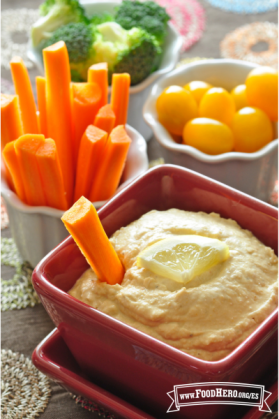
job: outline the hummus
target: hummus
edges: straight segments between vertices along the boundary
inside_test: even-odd
[[[264,245],[248,231],[242,229],[235,221],[221,218],[218,214],[195,213],[174,209],[166,211],[151,211],[129,225],[115,232],[110,239],[126,270],[122,284],[111,285],[99,281],[92,270],[88,269],[69,292],[73,296],[93,307],[135,328],[196,357],[211,361],[218,360],[226,356],[244,340],[277,306],[277,288],[278,260],[272,249]],[[196,234],[224,241],[229,246],[230,256],[226,261],[214,266],[185,285],[155,274],[146,268],[138,268],[136,261],[138,254],[150,244],[158,240],[181,234]]]

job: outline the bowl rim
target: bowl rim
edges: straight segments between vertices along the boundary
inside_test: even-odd
[[[138,93],[144,90],[150,86],[157,79],[172,70],[178,61],[180,52],[183,44],[183,38],[175,27],[172,23],[168,22],[168,31],[170,35],[172,35],[173,39],[171,50],[172,55],[172,59],[162,68],[160,68],[152,73],[140,83],[136,85],[130,87],[129,91],[131,95]],[[43,75],[44,72],[44,67],[42,62],[37,59],[37,55],[38,51],[32,47],[30,38],[28,44],[27,55],[31,62],[36,65],[39,70]],[[85,7],[90,4],[102,4],[105,10],[106,5],[116,5],[120,4],[120,1],[114,0],[109,0],[100,2],[92,0],[80,0],[81,5]],[[109,86],[109,94],[111,91],[111,86]],[[162,55],[164,55],[164,51]]]
[[[188,72],[189,69],[199,67],[220,67],[228,65],[245,67],[251,69],[258,67],[260,65],[251,62],[233,59],[227,59],[220,58],[216,59],[209,59],[197,61],[184,65],[178,67],[162,77],[153,86],[143,107],[143,118],[153,131],[155,137],[161,146],[171,151],[191,156],[200,161],[210,164],[236,160],[251,161],[256,160],[274,151],[278,148],[278,139],[275,139],[259,150],[252,153],[237,152],[233,151],[216,155],[209,155],[191,146],[176,143],[167,130],[157,119],[156,110],[155,106],[157,97],[166,81],[174,78]]]
[[[69,236],[43,258],[35,268],[32,275],[32,281],[37,291],[38,287],[43,294],[51,295],[53,300],[59,301],[75,310],[87,318],[92,319],[92,313],[94,313],[94,318],[103,324],[110,328],[130,338],[132,336],[135,341],[140,341],[144,340],[146,345],[158,354],[173,360],[183,366],[187,365],[191,369],[201,368],[216,374],[221,374],[233,370],[237,362],[238,358],[243,359],[249,348],[255,348],[264,335],[266,340],[269,334],[278,326],[278,307],[242,342],[231,352],[225,357],[216,361],[208,361],[197,358],[149,335],[98,310],[79,300],[52,284],[45,275],[45,266],[54,253],[60,252],[66,247],[74,243],[73,237]],[[148,177],[154,174],[166,171],[169,169],[187,172],[198,178],[205,178],[229,191],[234,193],[234,198],[240,200],[250,206],[256,203],[260,207],[260,211],[265,211],[266,214],[273,213],[273,217],[278,220],[278,213],[274,207],[266,203],[228,186],[191,170],[181,167],[169,164],[155,167],[140,176],[107,202],[102,208],[98,210],[98,214],[102,220],[102,214],[106,215],[110,206],[114,204],[117,199],[123,202],[127,190],[133,188],[136,183],[140,182],[143,177]]]
[[[31,214],[42,214],[50,216],[57,218],[61,218],[65,211],[50,207],[46,206],[31,206],[26,204],[20,200],[16,193],[11,190],[8,185],[4,176],[4,171],[2,165],[1,187],[1,196],[14,208],[21,212]],[[119,192],[135,179],[138,176],[145,173],[148,169],[147,143],[141,134],[137,130],[130,126],[131,125],[126,124],[127,133],[131,135],[135,140],[139,142],[138,153],[142,154],[142,161],[141,174],[128,179],[124,182],[118,186],[115,193]],[[96,207],[94,208],[99,208],[105,204],[108,200],[103,201],[97,201],[92,204]]]

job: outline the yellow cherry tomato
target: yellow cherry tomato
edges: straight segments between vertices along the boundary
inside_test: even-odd
[[[184,88],[185,89],[189,91],[193,96],[199,106],[199,104],[203,96],[211,87],[213,86],[208,83],[201,81],[191,81],[191,82],[185,85]]]
[[[235,112],[235,105],[232,96],[224,89],[219,87],[215,87],[208,90],[204,95],[201,101],[199,109],[199,116],[204,117],[215,119],[228,125],[230,125],[232,121],[233,116]]]
[[[245,107],[248,106],[247,96],[246,91],[246,85],[244,84],[236,86],[233,90],[232,88],[231,94],[233,98],[235,105],[236,111],[240,110],[240,109]]]
[[[235,141],[235,151],[246,152],[248,153],[257,151],[263,147],[270,142],[273,138],[273,131],[271,122],[265,113],[261,110],[257,108],[251,107],[245,107],[235,113],[233,120],[232,126],[232,130],[234,135]]]
[[[278,121],[278,73],[275,69],[268,67],[257,67],[250,72],[246,80],[247,98],[249,106],[257,107],[264,111],[270,119],[272,121]]]
[[[220,122],[216,120],[208,118],[195,118],[188,122],[185,126],[183,132],[183,143],[190,146],[194,147],[207,154],[215,155],[232,151],[234,147],[234,140],[233,135],[231,129],[227,125]]]
[[[187,91],[183,88],[179,86],[174,85],[166,88],[157,99],[156,104],[156,108],[158,116],[159,121],[170,133],[178,135],[182,135],[184,125],[191,119],[198,116],[198,107],[196,102],[192,95]]]

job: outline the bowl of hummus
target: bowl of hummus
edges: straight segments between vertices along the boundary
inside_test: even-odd
[[[277,363],[277,210],[269,205],[197,173],[171,165],[165,165],[150,170],[112,198],[99,212],[102,224],[126,270],[122,284],[110,286],[97,280],[72,238],[68,238],[40,262],[33,274],[33,284],[51,318],[83,371],[120,397],[127,396],[132,403],[141,400],[143,409],[157,417],[169,417],[167,411],[170,404],[168,393],[176,386],[190,383],[215,382],[239,382],[260,384],[264,374]],[[163,276],[137,264],[137,259],[142,251],[153,244],[176,236],[182,237],[196,235],[225,243],[229,250],[229,257],[183,283]],[[208,416],[215,418],[226,417],[227,405],[188,406],[187,418],[203,417],[205,407]],[[182,407],[175,417],[186,417]]]

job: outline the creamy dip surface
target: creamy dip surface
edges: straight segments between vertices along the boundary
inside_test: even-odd
[[[174,209],[166,211],[151,211],[129,225],[115,232],[110,239],[126,270],[122,284],[111,285],[99,281],[92,270],[88,269],[68,293],[91,306],[133,327],[196,357],[211,361],[218,360],[226,356],[246,338],[277,306],[277,291],[278,260],[272,249],[264,245],[248,231],[243,229],[234,221],[221,218],[218,214],[195,213]],[[194,279],[185,285],[155,274],[148,269],[138,267],[136,261],[138,254],[150,244],[173,235],[196,234],[224,241],[229,247],[230,257]]]

